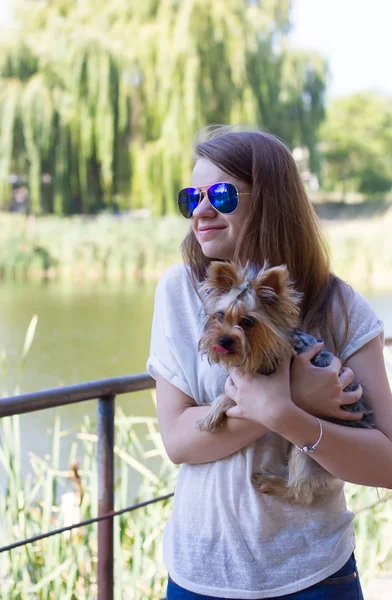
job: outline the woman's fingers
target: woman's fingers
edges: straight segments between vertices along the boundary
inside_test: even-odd
[[[342,400],[341,398],[340,404],[352,404],[358,401],[359,401],[363,394],[363,390],[361,385],[359,384],[358,383],[358,388],[354,390],[350,391],[344,391],[342,395]]]
[[[227,417],[236,418],[244,418],[241,411],[240,407],[236,406],[229,408],[225,413]]]
[[[314,345],[307,348],[299,354],[297,355],[296,359],[301,360],[305,362],[307,361],[311,361],[316,355],[319,352],[323,349],[324,343],[323,341],[319,342],[318,342]]]
[[[339,375],[339,379],[342,385],[343,389],[353,382],[354,378],[354,374],[352,370],[347,367],[343,367]]]
[[[225,391],[228,396],[233,399],[236,391],[236,388],[233,382],[231,375],[229,375],[225,383]]]
[[[358,387],[356,390],[345,392],[343,392],[343,404],[352,404],[359,401],[362,396],[363,392],[362,386],[358,383]],[[363,412],[352,412],[341,407],[340,410],[341,417],[338,417],[350,421],[354,421],[362,419],[363,415]]]
[[[354,413],[349,411],[342,408],[338,411],[339,413],[337,417],[337,418],[342,419],[348,421],[354,421],[361,420],[363,416],[363,413]]]
[[[340,360],[340,359],[335,356],[333,356],[333,357],[330,364],[327,368],[331,371],[336,372],[339,376],[339,374],[341,370],[342,364]]]

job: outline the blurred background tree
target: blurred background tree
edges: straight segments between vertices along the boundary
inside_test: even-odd
[[[324,189],[341,191],[344,199],[346,192],[357,192],[369,195],[382,194],[392,190],[392,100],[384,96],[370,92],[362,92],[339,99],[332,103],[327,112],[327,117],[321,128],[320,134],[323,144],[324,167],[322,180]]]
[[[16,0],[16,24],[0,42],[0,207],[9,208],[9,174],[28,177],[32,213],[94,213],[104,209],[150,208],[156,215],[174,212],[176,191],[190,177],[192,140],[195,132],[205,124],[247,122],[264,128],[281,137],[290,147],[303,146],[309,149],[311,171],[318,172],[318,128],[323,119],[327,70],[325,62],[318,54],[289,49],[287,38],[290,24],[290,0],[214,0],[143,0],[84,0]]]

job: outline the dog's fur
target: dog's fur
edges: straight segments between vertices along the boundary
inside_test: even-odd
[[[295,289],[285,265],[269,268],[267,263],[259,272],[251,266],[239,267],[229,262],[214,262],[210,264],[206,279],[201,289],[206,317],[204,331],[199,343],[199,350],[208,356],[209,362],[222,364],[228,371],[235,366],[248,373],[271,374],[286,356],[292,357],[317,343],[315,338],[299,329],[301,295]],[[260,492],[273,494],[299,504],[309,504],[326,490],[333,488],[338,480],[326,471],[306,453],[302,453],[291,443],[287,460],[287,470],[284,476],[263,471],[254,476],[253,480]],[[198,422],[198,428],[203,431],[213,431],[225,421],[227,410],[236,404],[224,392],[211,404],[211,412]],[[373,415],[363,395],[358,402],[344,406],[348,411],[364,413],[361,420],[329,420],[343,425],[369,428],[374,427]],[[328,366],[334,356],[324,348],[312,360],[313,364],[320,367]],[[345,390],[356,390],[357,384],[353,382]]]

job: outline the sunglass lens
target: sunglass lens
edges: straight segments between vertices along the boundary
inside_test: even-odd
[[[238,205],[238,194],[236,189],[234,185],[229,183],[218,183],[211,186],[208,191],[208,195],[210,202],[215,209],[222,213],[228,214],[234,212]]]
[[[179,192],[178,199],[178,203],[179,209],[182,215],[186,218],[191,218],[195,209],[198,205],[200,197],[200,191],[196,188],[188,187],[190,188],[185,188]]]

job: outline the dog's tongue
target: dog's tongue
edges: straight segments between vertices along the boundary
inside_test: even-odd
[[[220,354],[225,354],[229,353],[229,350],[228,350],[222,346],[218,344],[213,346],[212,345],[212,350],[213,350]]]

